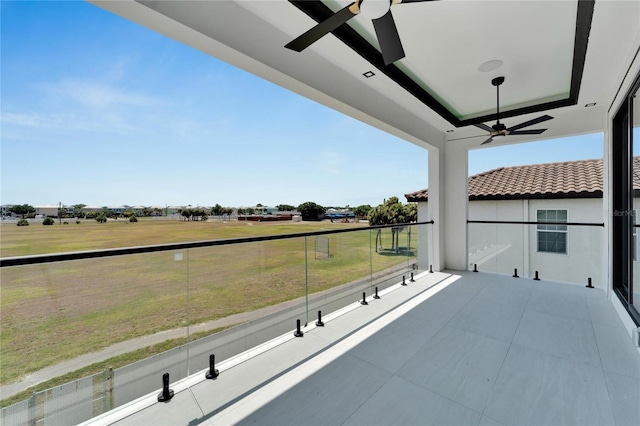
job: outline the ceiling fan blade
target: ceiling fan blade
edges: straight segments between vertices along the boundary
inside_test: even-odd
[[[468,139],[477,138],[485,136],[486,135],[473,135],[475,136],[470,136],[457,138],[447,139],[447,141],[453,141],[464,140]]]
[[[334,30],[358,14],[349,9],[356,4],[354,3],[337,12],[327,19],[319,23],[292,41],[285,45],[286,48],[299,52],[305,49],[325,35]]]
[[[488,132],[492,132],[493,130],[492,128],[487,125],[486,125],[483,123],[478,123],[473,125],[479,128]]]
[[[492,142],[494,137],[492,136],[488,138],[488,139],[481,143],[481,145],[487,144],[491,142]]]
[[[372,20],[378,40],[385,65],[388,65],[406,56],[405,55],[391,10],[389,10],[386,14],[379,18]]]
[[[547,130],[548,129],[533,129],[529,130],[517,130],[509,133],[509,135],[535,135],[540,134]]]
[[[515,131],[528,126],[536,124],[553,119],[554,118],[548,115],[544,115],[542,116],[517,125],[511,127],[507,129],[511,134]]]

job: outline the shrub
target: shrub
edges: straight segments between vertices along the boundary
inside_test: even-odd
[[[138,222],[138,220],[136,216],[132,216],[129,218],[129,222]]]
[[[79,224],[82,222],[79,220],[80,219],[76,220],[76,222],[74,223]]]
[[[64,225],[68,225],[70,223],[68,221],[64,221],[63,223]]]
[[[29,223],[27,219],[21,219],[17,221],[17,226],[29,226]]]
[[[104,223],[107,222],[107,218],[106,214],[102,213],[101,213],[96,216],[96,221],[100,223]]]
[[[46,217],[43,221],[43,225],[53,225],[55,223],[54,219],[50,217]]]

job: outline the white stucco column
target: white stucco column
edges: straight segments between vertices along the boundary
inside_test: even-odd
[[[429,261],[435,271],[440,271],[445,268],[444,243],[442,236],[444,233],[443,223],[444,213],[444,190],[440,188],[444,183],[444,154],[443,149],[434,149],[429,149],[428,158],[428,176],[429,186],[428,190],[427,217],[435,222],[431,227],[431,241]]]
[[[448,142],[443,149],[434,149],[429,151],[429,200],[428,204],[429,216],[434,222],[432,236],[433,240],[432,261],[434,270],[450,269],[467,270],[467,209],[468,197],[467,193],[468,175],[468,152],[466,146],[452,142]]]

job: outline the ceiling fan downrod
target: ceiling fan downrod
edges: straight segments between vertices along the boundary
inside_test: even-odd
[[[500,115],[499,104],[500,106],[499,97],[499,89],[500,85],[504,82],[505,78],[504,76],[500,76],[495,78],[491,80],[492,85],[496,87],[497,98],[496,119],[497,120],[496,124],[493,128],[497,131],[501,130]]]

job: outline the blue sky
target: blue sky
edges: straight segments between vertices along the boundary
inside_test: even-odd
[[[294,204],[311,201],[327,206],[377,204],[388,198],[427,187],[427,151],[378,130],[84,2],[3,2],[1,6],[1,181],[0,203],[120,205],[212,205],[217,203],[227,206]],[[539,143],[470,152],[470,174],[505,165],[602,157],[601,135],[572,138],[547,150]]]

